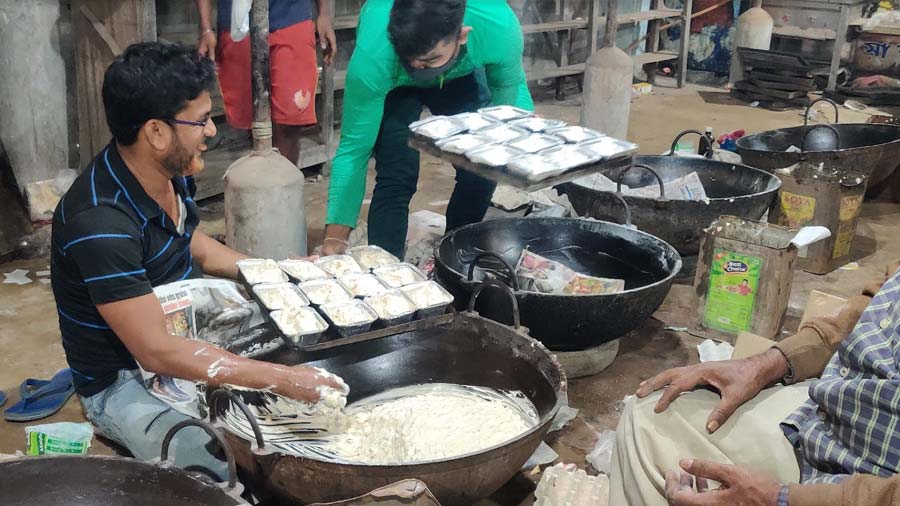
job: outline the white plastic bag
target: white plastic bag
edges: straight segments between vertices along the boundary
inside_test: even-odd
[[[231,29],[230,34],[233,41],[237,42],[245,38],[249,32],[249,16],[252,3],[252,0],[233,0],[231,15]]]
[[[611,463],[613,450],[616,438],[616,431],[607,430],[600,433],[596,443],[592,451],[586,455],[586,459],[596,471],[609,475],[611,468]]]

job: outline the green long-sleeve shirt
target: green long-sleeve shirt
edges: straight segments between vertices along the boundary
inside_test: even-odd
[[[361,10],[357,32],[356,46],[349,62],[344,97],[341,140],[333,162],[326,223],[355,227],[365,191],[367,165],[379,131],[386,96],[393,89],[404,86],[437,87],[441,80],[413,81],[402,65],[388,37],[387,27],[393,0],[367,0]],[[492,105],[514,105],[532,111],[533,103],[527,87],[522,63],[523,35],[517,18],[505,0],[468,0],[463,25],[472,27],[466,46],[467,50],[454,67],[442,78],[449,80],[467,75],[479,67],[484,67]]]

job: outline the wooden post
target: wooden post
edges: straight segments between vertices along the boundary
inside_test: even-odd
[[[251,69],[253,112],[253,151],[258,152],[266,152],[272,150],[272,132],[270,94],[269,42],[269,0],[253,0],[250,19],[251,55]]]
[[[335,67],[336,62],[332,61],[331,65],[323,65],[323,72],[321,90],[321,109],[319,117],[319,122],[322,134],[322,141],[325,146],[325,152],[326,160],[322,167],[322,175],[327,177],[330,173],[332,160],[336,150],[335,141],[335,120],[334,116],[335,98]],[[335,12],[335,0],[328,0],[329,10],[333,15]]]
[[[72,14],[75,36],[79,142],[80,146],[79,154],[82,166],[92,158],[109,142],[111,135],[107,127],[102,98],[102,83],[106,70],[120,51],[133,43],[156,40],[156,16],[154,0],[72,0]]]
[[[689,47],[692,13],[692,0],[684,0],[682,16],[683,18],[683,26],[681,38],[679,45],[679,69],[677,81],[677,85],[680,89],[686,82],[687,71],[689,55]]]
[[[606,18],[606,31],[604,37],[604,47],[616,47],[616,38],[618,26],[618,22],[617,18],[618,12],[618,0],[608,0]]]
[[[587,31],[589,38],[588,46],[589,50],[588,59],[597,49],[597,42],[599,30],[597,21],[600,12],[599,5],[599,0],[587,0],[587,18],[588,20]]]
[[[849,25],[849,5],[840,5],[840,16],[837,28],[836,36],[834,42],[834,48],[830,65],[827,86],[827,90],[832,91],[836,88],[837,77],[840,66],[841,54],[841,49],[843,45],[847,40],[847,33]]]
[[[648,23],[648,37],[645,51],[648,53],[655,53],[659,51],[660,31],[660,25],[663,20],[650,20]],[[644,66],[645,71],[648,83],[655,84],[656,80],[656,75],[657,63],[652,63]],[[650,8],[655,11],[660,8],[660,0],[652,0]]]

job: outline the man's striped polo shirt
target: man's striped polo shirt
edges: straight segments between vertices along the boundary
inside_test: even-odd
[[[177,177],[170,180],[183,203],[183,224],[175,223],[145,191],[118,153],[115,142],[111,142],[87,167],[60,201],[54,213],[51,250],[52,286],[56,302],[63,345],[78,393],[83,396],[95,395],[113,383],[119,370],[136,368],[135,360],[97,311],[96,305],[150,294],[155,286],[190,278],[202,277],[202,272],[190,253],[191,237],[199,221],[197,208],[192,198],[193,185],[189,178]]]

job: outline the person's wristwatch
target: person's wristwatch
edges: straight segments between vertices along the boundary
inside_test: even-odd
[[[783,485],[780,490],[778,495],[777,502],[777,506],[789,506],[789,485]]]

